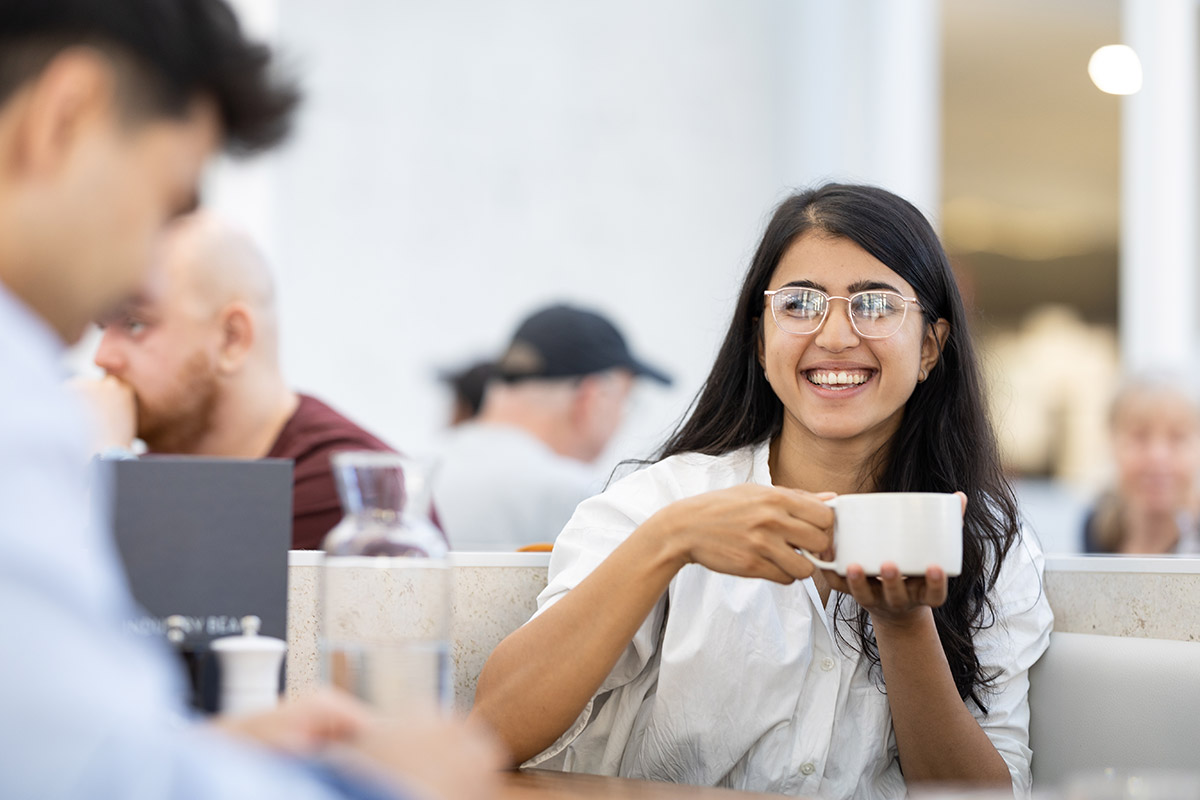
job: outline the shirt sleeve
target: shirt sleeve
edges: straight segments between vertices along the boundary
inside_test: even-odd
[[[538,597],[538,609],[533,618],[545,612],[594,571],[633,531],[648,515],[638,508],[637,488],[640,472],[604,492],[581,503],[566,527],[556,540],[550,563],[548,584]],[[576,720],[559,739],[542,753],[529,760],[524,766],[535,766],[544,764],[560,754],[575,740],[588,724],[599,699],[638,678],[653,660],[666,614],[667,602],[665,593],[651,611],[617,661],[612,670]]]
[[[1028,796],[1031,790],[1031,751],[1029,745],[1030,713],[1028,699],[1029,684],[1028,671],[1047,649],[1053,622],[1053,614],[1043,589],[1044,558],[1038,543],[1032,535],[1023,533],[1010,549],[991,596],[995,614],[994,624],[979,633],[976,639],[977,654],[984,672],[997,676],[990,693],[984,696],[987,714],[977,708],[973,710],[981,726],[1008,766],[1015,795],[1019,797]]]

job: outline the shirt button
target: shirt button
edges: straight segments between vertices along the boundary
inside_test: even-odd
[[[806,762],[800,767],[800,771],[803,775],[808,776],[813,774],[815,770],[815,766],[810,762]]]
[[[822,670],[827,672],[832,670],[835,665],[833,658],[826,657],[821,660],[820,666]]]

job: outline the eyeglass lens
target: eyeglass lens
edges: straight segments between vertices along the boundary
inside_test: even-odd
[[[856,294],[850,297],[849,311],[851,322],[860,335],[871,338],[882,338],[892,335],[899,329],[905,317],[907,303],[903,297],[895,293],[883,291],[869,291]],[[830,298],[817,290],[800,288],[776,292],[772,297],[774,317],[780,328],[788,332],[799,334],[811,333],[819,328],[829,310]]]

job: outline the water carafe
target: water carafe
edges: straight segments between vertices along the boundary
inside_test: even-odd
[[[431,521],[429,474],[421,462],[392,453],[347,452],[333,455],[332,465],[345,515],[324,541],[320,646],[323,681],[354,694],[381,713],[392,716],[432,708],[445,711],[452,703],[449,654],[451,579],[445,538]]]

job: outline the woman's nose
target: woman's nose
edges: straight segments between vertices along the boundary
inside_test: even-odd
[[[815,337],[817,345],[832,352],[838,352],[856,346],[861,340],[851,321],[845,301],[841,297],[830,301],[824,320]]]

